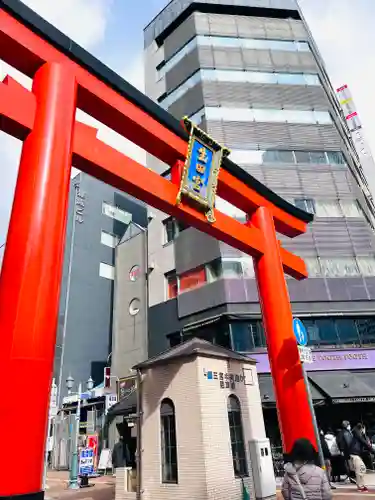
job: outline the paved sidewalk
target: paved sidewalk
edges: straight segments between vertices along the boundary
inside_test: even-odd
[[[358,500],[359,498],[368,497],[375,499],[375,473],[367,473],[366,476],[365,481],[369,489],[369,492],[365,493],[358,492],[356,485],[343,483],[335,484],[336,488],[335,490],[332,490],[333,496],[333,500]],[[282,497],[280,489],[282,480],[278,477],[277,484],[277,499],[282,500]]]
[[[115,496],[115,478],[112,476],[103,476],[89,480],[91,487],[75,490],[68,490],[68,484],[69,474],[65,471],[49,471],[47,477],[47,487],[44,498],[54,500],[113,500]],[[370,473],[366,475],[366,483],[369,489],[369,493],[359,493],[355,485],[347,484],[337,484],[337,489],[333,491],[333,500],[359,500],[359,498],[368,497],[375,500],[375,473]],[[280,488],[281,480],[278,480],[277,500],[282,500]]]
[[[115,495],[115,479],[111,476],[103,476],[89,480],[90,487],[74,490],[68,490],[69,475],[67,471],[49,471],[47,475],[47,487],[45,493],[46,500],[50,499],[53,500],[59,499],[74,500],[113,500]]]

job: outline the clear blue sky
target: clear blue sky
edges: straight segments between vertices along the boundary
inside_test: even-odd
[[[22,0],[30,7],[129,81],[142,89],[143,85],[143,27],[169,2],[165,0]],[[375,32],[374,28],[375,10],[375,0],[299,0],[301,6],[328,67],[328,71],[335,86],[347,83],[351,89],[372,150],[375,151],[375,123],[374,119],[375,97]],[[21,144],[0,132],[1,183],[0,188],[0,245],[5,240],[15,185]],[[0,61],[0,77],[7,73],[17,76]]]

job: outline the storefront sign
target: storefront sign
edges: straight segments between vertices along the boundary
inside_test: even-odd
[[[80,451],[79,464],[79,475],[82,476],[90,476],[94,475],[94,468],[95,470],[94,463],[94,453],[93,449],[87,448],[84,449]]]
[[[349,397],[347,398],[341,398],[333,399],[332,402],[334,404],[353,403],[360,403],[375,402],[375,397]]]
[[[252,370],[247,370],[251,379],[247,380],[244,372],[240,374],[229,373],[219,372],[203,369],[203,373],[205,378],[209,381],[213,380],[217,380],[219,382],[220,388],[225,389],[225,388],[235,390],[236,388],[236,384],[253,385],[252,374]]]
[[[136,376],[132,376],[128,377],[124,377],[118,380],[117,383],[117,400],[120,401],[125,398],[130,396],[136,389]]]
[[[313,357],[311,348],[299,345],[298,348],[301,362],[304,363],[309,364],[313,363]]]
[[[105,396],[105,412],[107,413],[109,409],[117,403],[117,394],[110,394]]]
[[[357,369],[373,369],[375,365],[375,349],[352,349],[348,350],[312,351],[312,363],[307,365],[306,364],[306,370],[310,371],[350,370]],[[267,353],[255,353],[253,354],[249,354],[249,357],[257,361],[257,373],[270,373],[270,367]]]

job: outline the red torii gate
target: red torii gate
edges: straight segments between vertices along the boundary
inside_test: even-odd
[[[24,141],[0,282],[0,379],[4,384],[3,396],[0,401],[1,450],[10,466],[0,481],[0,498],[13,496],[42,497],[41,487],[48,411],[59,302],[71,167],[72,163],[81,170],[121,190],[254,257],[254,261],[284,449],[288,453],[295,439],[305,437],[317,445],[296,342],[292,328],[292,315],[284,272],[299,280],[308,276],[302,259],[285,250],[277,239],[276,231],[293,238],[304,232],[312,217],[289,204],[228,160],[220,171],[217,194],[248,214],[248,222],[243,224],[215,209],[215,223],[208,223],[204,214],[186,202],[176,204],[178,189],[176,178],[187,152],[187,135],[173,118],[17,0],[0,0],[0,58],[33,79],[31,93],[8,76],[0,85],[0,130]],[[172,182],[162,177],[97,139],[97,130],[74,120],[77,107],[94,117],[172,167]],[[15,465],[22,459],[22,471]],[[38,381],[28,387],[28,379]],[[22,429],[21,443],[17,437]]]

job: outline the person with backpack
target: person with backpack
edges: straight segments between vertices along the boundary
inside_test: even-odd
[[[320,467],[316,465],[317,457],[317,453],[311,442],[308,439],[302,438],[295,441],[288,462],[285,466],[285,473],[282,488],[282,495],[284,500],[332,500],[332,494],[326,472]]]
[[[332,467],[331,463],[331,459],[332,459],[330,450],[327,443],[325,439],[324,431],[321,428],[319,431],[320,442],[322,453],[323,453],[324,463],[329,484],[330,484],[331,489],[336,489],[336,487],[331,484]]]
[[[341,453],[339,448],[337,444],[336,438],[332,430],[328,429],[324,437],[330,454],[331,469],[331,473],[330,478],[332,482],[339,482],[341,473]]]

